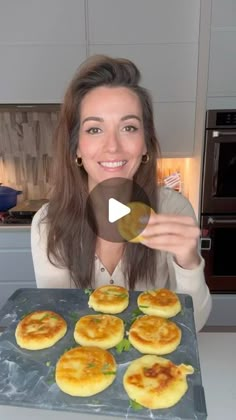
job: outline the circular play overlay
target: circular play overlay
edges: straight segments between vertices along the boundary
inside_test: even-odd
[[[88,224],[97,236],[107,241],[114,242],[140,242],[142,238],[141,233],[145,228],[148,222],[152,210],[150,204],[148,197],[144,190],[136,183],[128,179],[114,177],[99,183],[90,193],[86,205],[86,215]]]

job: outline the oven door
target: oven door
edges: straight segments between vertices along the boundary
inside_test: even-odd
[[[204,156],[203,177],[203,186],[202,213],[236,213],[236,130],[231,129],[219,130],[207,130]]]
[[[201,221],[201,251],[202,255],[205,260],[205,274],[207,283],[212,293],[236,293],[236,216],[213,216],[202,216]]]

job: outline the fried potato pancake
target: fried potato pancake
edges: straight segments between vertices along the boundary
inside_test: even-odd
[[[129,398],[147,408],[154,409],[168,408],[176,404],[181,399],[188,389],[186,375],[191,374],[195,371],[192,366],[183,364],[177,365],[167,359],[154,355],[146,355],[131,362],[123,377],[123,384]]]
[[[127,289],[123,287],[114,285],[105,285],[95,289],[93,293],[89,296],[88,306],[96,311],[104,313],[116,314],[121,312],[125,310],[128,306],[129,302],[129,294]]]
[[[124,335],[124,324],[123,320],[113,315],[103,314],[105,315],[89,315],[81,317],[75,326],[74,334],[74,338],[76,342],[83,346],[97,346],[103,349],[107,349],[111,348],[115,346],[123,339]]]
[[[19,346],[26,349],[33,350],[38,350],[50,347],[54,345],[58,341],[66,334],[67,328],[67,324],[65,320],[58,314],[52,311],[48,310],[38,310],[27,315],[19,322],[16,328],[15,335],[16,341]]]
[[[151,354],[162,355],[167,354],[173,352],[177,348],[180,343],[182,334],[180,328],[173,322],[161,317],[148,315],[143,316],[138,318],[132,325],[129,331],[129,341],[136,349],[142,353]]]
[[[55,378],[58,387],[64,392],[72,396],[76,396],[85,397],[94,395],[102,391],[111,385],[115,378],[117,369],[116,362],[112,354],[106,350],[96,347],[91,347],[88,346],[84,347],[80,347],[74,348],[68,351],[61,356],[56,365]]]
[[[168,289],[162,288],[161,289],[151,290],[146,291],[142,293],[138,296],[137,303],[140,310],[144,313],[148,315],[156,315],[161,317],[168,318],[173,317],[181,311],[181,304],[179,299],[177,295],[172,291]]]
[[[144,223],[140,221],[140,218],[147,218],[148,221],[150,215],[153,210],[147,205],[141,202],[131,202],[126,205],[132,210],[129,214],[119,219],[117,223],[118,230],[121,236],[126,240],[130,242],[137,243],[141,242],[143,239],[140,233],[145,227]]]

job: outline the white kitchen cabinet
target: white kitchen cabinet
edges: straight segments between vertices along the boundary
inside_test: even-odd
[[[85,19],[84,0],[50,0],[0,0],[0,36],[1,44],[42,44],[74,44],[75,40],[79,44],[85,44]]]
[[[67,85],[78,66],[86,58],[85,0],[39,0],[23,0],[19,1],[11,0],[0,0],[0,54],[1,58],[0,75],[0,103],[46,103],[61,102]]]
[[[184,102],[195,101],[196,97],[197,64],[198,58],[198,48],[197,44],[192,45],[186,44],[169,44],[165,45],[161,44],[135,45],[97,45],[93,44],[89,46],[89,54],[103,54],[115,57],[122,57],[131,59],[137,65],[141,72],[142,77],[141,84],[148,89],[151,93],[153,100],[157,102]]]
[[[207,109],[223,109],[236,108],[236,4],[235,0],[212,0],[211,34],[209,61],[208,87],[207,96]]]
[[[0,72],[0,101],[3,103],[60,103],[63,99],[64,94],[67,86],[78,66],[86,57],[86,50],[85,46],[79,45],[57,45],[53,44],[21,45],[0,45],[0,56],[6,58],[1,61]]]
[[[235,22],[235,29],[231,31],[212,31],[211,36],[211,47],[210,52],[209,71],[208,92],[208,96],[223,97],[231,97],[236,96],[236,26]]]
[[[201,0],[74,0],[43,0],[39,2],[35,0],[24,0],[20,2],[0,0],[0,53],[1,57],[0,80],[1,103],[50,103],[61,102],[68,83],[80,63],[88,56],[94,53],[100,53],[131,58],[141,70],[143,85],[150,90],[155,104],[154,108],[160,113],[155,115],[163,156],[191,156],[194,148],[195,109],[196,105],[200,11]],[[163,127],[167,120],[169,125]],[[160,120],[164,114],[164,121]]]
[[[161,148],[161,153],[163,157],[173,156],[174,157],[179,157],[190,156],[193,154],[194,136],[195,112],[195,102],[179,102],[167,103],[163,102],[161,103],[154,103],[154,117],[157,134]]]
[[[5,228],[0,228],[0,308],[12,293],[19,288],[32,287],[36,287],[36,284],[33,266],[30,241],[30,228],[23,228],[13,227],[8,229],[9,228]]]
[[[163,157],[177,157],[192,156],[194,147],[195,122],[197,87],[198,53],[199,43],[200,0],[181,0],[177,2],[170,0],[131,0],[127,1],[105,0],[88,0],[88,54],[102,54],[128,58],[135,62],[140,70],[142,75],[141,84],[149,90],[154,102],[154,118]],[[112,18],[105,19],[104,11]]]
[[[94,44],[128,44],[185,43],[194,43],[198,39],[199,21],[199,1],[193,0],[179,0],[177,1],[169,0],[88,0],[89,43]]]

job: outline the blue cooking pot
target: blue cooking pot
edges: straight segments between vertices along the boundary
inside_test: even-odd
[[[0,186],[0,211],[2,212],[7,211],[11,208],[17,205],[17,195],[21,194],[22,192],[23,191],[18,191],[12,188],[4,186]]]

